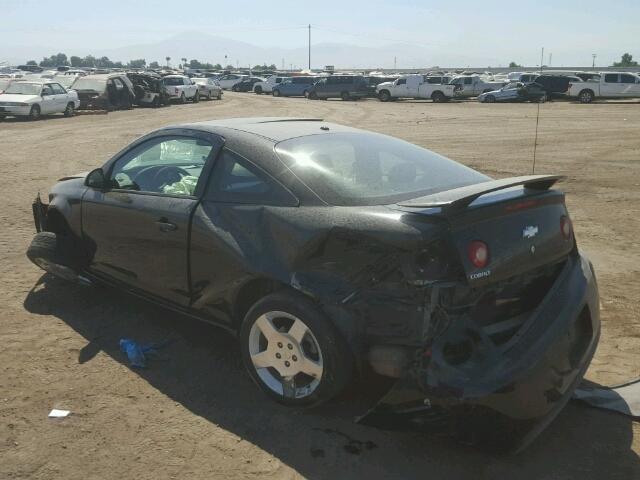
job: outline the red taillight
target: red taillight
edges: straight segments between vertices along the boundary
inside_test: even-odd
[[[561,232],[565,240],[569,240],[571,239],[573,230],[572,229],[572,224],[570,219],[566,216],[562,216],[560,222],[560,226]]]
[[[484,242],[480,241],[474,241],[469,244],[468,250],[468,256],[470,261],[478,268],[484,268],[489,262],[489,253],[488,246]]]

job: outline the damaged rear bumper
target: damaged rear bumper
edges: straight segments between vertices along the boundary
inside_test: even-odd
[[[426,349],[420,352],[419,358],[375,408],[360,419],[362,423],[390,429],[409,429],[431,431],[444,429],[465,441],[481,446],[503,450],[520,450],[530,443],[553,419],[565,405],[587,369],[596,349],[600,333],[598,288],[592,266],[586,258],[577,253],[569,257],[553,287],[511,341],[497,348],[475,328],[463,321],[451,326]],[[466,335],[474,346],[472,355],[460,362],[452,362],[446,350]]]

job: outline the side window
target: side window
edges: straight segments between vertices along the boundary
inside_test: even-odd
[[[116,78],[114,78],[113,81],[115,86],[117,90],[121,90],[124,89],[124,85],[120,79]]]
[[[637,83],[636,82],[636,77],[632,76],[634,75],[625,74],[621,74],[620,77],[620,83],[631,84]]]
[[[407,82],[405,78],[401,78],[403,79],[398,79],[397,85],[405,85]]]
[[[48,96],[53,94],[53,91],[50,85],[48,84],[46,85],[44,85],[42,89],[42,95],[44,96]]]
[[[277,182],[260,169],[241,157],[227,150],[223,150],[215,166],[211,181],[207,188],[205,200],[243,204],[286,206],[297,206],[298,202],[292,194]]]
[[[618,74],[605,74],[605,83],[618,83]]]
[[[466,77],[468,78],[464,78],[464,84],[468,85],[471,84],[472,84],[472,80],[474,80],[470,77]]]
[[[54,94],[64,94],[66,93],[64,89],[58,84],[54,84],[50,84],[50,85]]]
[[[111,170],[110,177],[113,188],[146,192],[191,196],[195,194],[195,189],[199,178],[206,161],[213,149],[213,143],[204,140],[188,137],[171,136],[152,139],[142,144],[128,152],[116,161]]]

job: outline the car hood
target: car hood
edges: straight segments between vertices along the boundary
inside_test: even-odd
[[[382,82],[376,86],[376,90],[377,89],[384,87],[389,87],[394,85],[394,82]]]
[[[33,102],[38,101],[41,97],[37,95],[33,95],[11,94],[0,94],[0,102],[14,102],[29,103]]]

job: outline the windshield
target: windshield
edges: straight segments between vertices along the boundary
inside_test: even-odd
[[[92,90],[101,92],[105,90],[106,86],[106,79],[97,79],[87,76],[78,78],[73,84],[72,88],[75,90]]]
[[[12,82],[4,93],[9,94],[34,95],[40,95],[42,87],[42,84],[36,83],[32,83]]]
[[[281,142],[276,145],[276,153],[299,178],[329,204],[348,206],[389,204],[446,190],[489,180],[489,178],[471,169],[430,151],[401,140],[376,134],[362,133],[338,133],[299,137]]]

